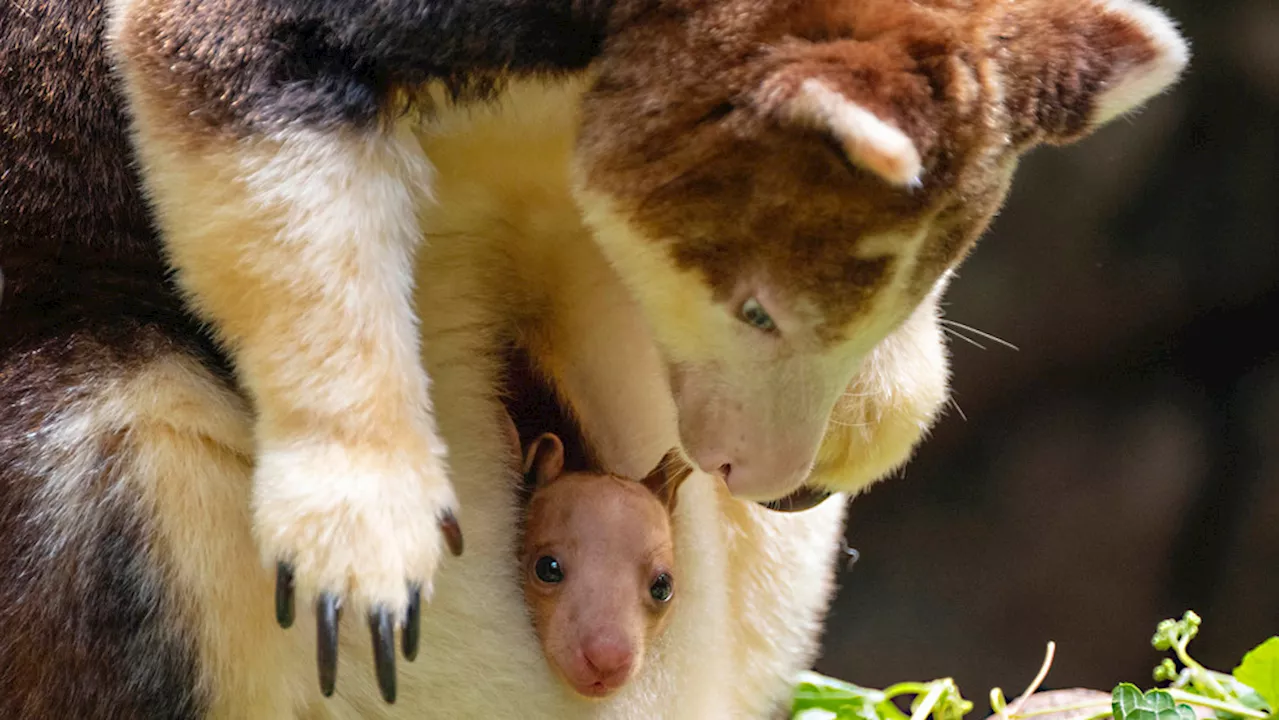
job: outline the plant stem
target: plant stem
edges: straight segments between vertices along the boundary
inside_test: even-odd
[[[1026,701],[1039,687],[1047,675],[1052,664],[1056,647],[1055,642],[1051,641],[1047,644],[1046,653],[1041,668],[1029,686],[1024,690],[1022,694],[1005,708],[996,714],[1003,720],[1017,715],[1019,710]]]
[[[1100,701],[1083,703],[1072,705],[1048,708],[1015,714],[1010,718],[1026,718],[1049,714],[1070,712],[1093,708],[1106,709],[1109,714],[1111,711],[1111,704],[1109,700],[1107,701]]]
[[[910,720],[924,720],[933,710],[946,686],[945,683],[935,683],[929,691],[920,704],[912,714]]]
[[[1201,689],[1206,689],[1216,697],[1225,700],[1229,695],[1209,670],[1191,658],[1186,648],[1192,637],[1182,636],[1173,646],[1174,651],[1186,667],[1192,669],[1191,682]]]
[[[907,694],[919,694],[927,692],[932,689],[931,684],[927,683],[913,682],[902,682],[891,686],[883,690],[884,700],[890,700],[896,697]]]
[[[1254,710],[1239,704],[1200,695],[1173,688],[1165,690],[1177,701],[1193,705],[1199,705],[1241,716],[1263,720],[1269,716],[1265,713]]]

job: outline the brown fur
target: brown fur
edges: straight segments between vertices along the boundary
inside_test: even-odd
[[[589,186],[608,192],[645,235],[665,244],[681,265],[698,270],[723,297],[746,269],[766,270],[783,291],[811,299],[822,309],[828,335],[837,336],[866,306],[898,258],[894,248],[880,248],[867,258],[861,240],[896,231],[928,230],[907,302],[918,302],[936,278],[970,249],[1002,201],[1016,157],[1035,141],[1066,142],[1087,132],[1097,96],[1111,77],[1155,55],[1151,40],[1123,16],[1074,0],[892,2],[881,0],[854,3],[835,0],[765,3],[740,0],[719,3],[671,2],[669,14],[627,27],[610,40],[595,86],[585,99],[581,148]],[[791,127],[780,114],[804,80],[816,78],[904,132],[915,144],[924,164],[920,188],[903,190],[853,165],[822,131]]]
[[[512,344],[503,355],[504,378],[501,386],[505,408],[502,422],[510,427],[514,434],[512,441],[517,457],[522,455],[521,448],[527,448],[546,432],[556,435],[562,443],[565,470],[569,472],[599,471],[601,464],[586,441],[578,420],[569,403],[552,381],[545,370],[537,365],[527,350]]]
[[[104,713],[196,714],[224,664],[242,669],[269,656],[240,648],[220,656],[209,648],[226,628],[281,641],[265,615],[208,615],[198,643],[181,603],[217,590],[223,567],[248,568],[245,551],[227,566],[198,562],[234,525],[237,548],[249,546],[243,494],[193,521],[202,505],[180,480],[209,490],[221,476],[247,481],[249,450],[235,451],[232,473],[187,442],[169,442],[171,407],[146,418],[146,433],[128,418],[77,434],[74,458],[40,431],[61,411],[75,428],[81,399],[113,396],[117,377],[142,376],[134,403],[161,394],[193,414],[217,394],[157,392],[136,369],[171,353],[220,365],[189,313],[220,293],[253,308],[212,313],[216,330],[257,340],[235,359],[242,374],[259,352],[284,361],[350,348],[352,315],[376,318],[361,333],[408,305],[408,285],[353,313],[328,315],[311,301],[360,274],[344,263],[299,293],[294,258],[261,252],[297,207],[279,199],[270,217],[241,186],[246,161],[271,162],[283,145],[272,131],[297,130],[288,149],[307,159],[318,149],[350,158],[352,138],[369,141],[400,108],[399,96],[437,79],[458,95],[487,96],[494,75],[580,70],[595,59],[597,84],[586,102],[582,157],[592,185],[619,201],[635,224],[723,292],[734,275],[755,268],[771,271],[781,289],[813,295],[834,341],[846,319],[866,312],[888,276],[914,262],[909,297],[919,298],[962,256],[1001,201],[1016,155],[1037,141],[1069,141],[1094,127],[1097,96],[1125,69],[1155,56],[1150,37],[1101,5],[1064,0],[891,3],[873,0],[566,1],[511,0],[351,3],[340,0],[124,0],[116,50],[126,62],[155,214],[143,202],[102,37],[105,11],[99,0],[0,3],[0,265],[6,273],[0,312],[0,563],[12,579],[0,607],[17,631],[0,648],[8,691],[0,707],[62,715],[90,706]],[[815,77],[909,136],[923,160],[922,186],[913,190],[881,181],[862,158],[789,110],[798,87]],[[833,422],[818,470],[830,487],[857,487],[906,455],[923,413],[899,412],[873,424],[904,429],[890,451]],[[403,581],[393,556],[414,553],[428,543],[408,532],[373,542],[329,511],[292,545],[299,550],[359,548],[356,571],[377,567],[377,581],[403,604]],[[152,222],[158,218],[207,232],[171,246],[204,253],[174,262],[185,275],[212,277],[193,306],[182,307],[168,288]],[[368,173],[323,186],[301,161],[276,179],[300,196],[348,199],[358,219],[386,218],[388,207],[360,202]],[[373,530],[431,522],[430,515],[392,491],[371,512]],[[404,408],[375,406],[369,423],[339,410],[341,436],[406,425]],[[266,605],[268,579],[244,572],[226,582],[244,612]],[[403,364],[386,372],[386,403],[416,389],[416,353],[400,348]],[[288,368],[324,387],[302,395],[321,403],[347,398],[341,376],[305,366]],[[235,273],[240,260],[290,276],[276,295]],[[39,525],[71,516],[58,490],[78,495],[92,523],[79,530]],[[369,448],[350,469],[376,472],[387,445],[412,446],[406,430]],[[927,228],[928,243],[910,254],[882,241],[884,231]],[[309,499],[327,501],[342,494],[316,480],[332,468],[312,457],[314,472],[300,472]],[[168,527],[170,549],[200,581],[174,590],[170,575],[183,566],[152,551]],[[330,331],[316,342],[271,331],[272,322],[291,329],[300,318]],[[355,223],[344,249],[366,248],[381,226]],[[914,355],[892,352],[867,383],[902,371]],[[414,182],[391,160],[369,171],[389,184]],[[155,454],[170,460],[127,470],[119,459]],[[382,478],[397,491],[417,487],[396,467]],[[271,531],[297,507],[283,498],[284,511],[255,529]],[[273,365],[262,384],[297,388]],[[273,693],[290,694],[266,673],[248,673]],[[760,604],[740,599],[733,617],[761,612]],[[338,375],[360,378],[368,368],[337,363]],[[315,413],[284,416],[281,425],[304,425]],[[868,469],[863,447],[878,448],[880,464]],[[227,390],[205,366],[201,383]],[[52,653],[31,650],[52,637]],[[293,249],[315,239],[300,231]]]

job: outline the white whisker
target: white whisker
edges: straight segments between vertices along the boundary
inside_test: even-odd
[[[1013,344],[998,337],[975,328],[949,319],[941,318],[942,323],[974,333],[981,337],[992,341],[998,343],[1015,351],[1020,349]]]
[[[943,329],[946,333],[953,337],[960,339],[982,350],[988,349],[983,345],[975,340],[950,328],[944,326]]]

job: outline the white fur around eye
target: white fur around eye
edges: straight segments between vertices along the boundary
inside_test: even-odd
[[[753,297],[745,300],[739,311],[740,320],[763,332],[776,332],[777,328],[774,320],[757,299]]]

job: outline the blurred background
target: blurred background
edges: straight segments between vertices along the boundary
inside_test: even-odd
[[[1194,608],[1205,621],[1190,652],[1209,667],[1229,672],[1248,649],[1280,629],[1278,523],[1277,248],[1277,3],[1269,0],[1155,0],[1180,22],[1193,47],[1190,72],[1174,91],[1073,147],[1037,149],[1021,166],[1006,206],[951,286],[945,316],[1018,346],[1016,351],[957,327],[986,349],[951,337],[955,403],[905,470],[852,502],[847,538],[862,558],[841,574],[817,670],[871,687],[952,676],[983,717],[989,688],[999,686],[1012,699],[1034,678],[1049,639],[1059,646],[1045,688],[1084,686],[1109,691],[1120,680],[1151,686],[1150,670],[1162,658],[1148,643],[1158,621]]]

